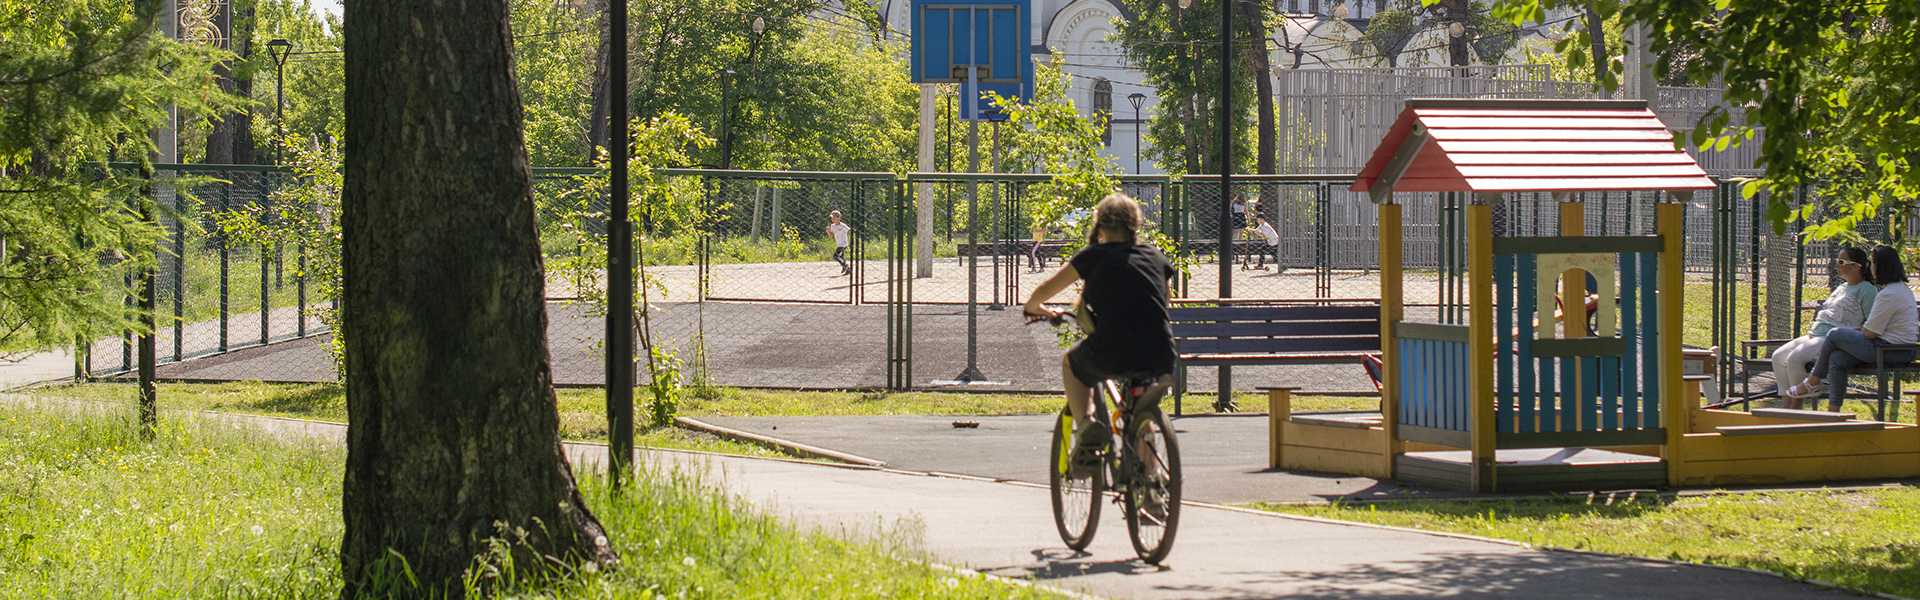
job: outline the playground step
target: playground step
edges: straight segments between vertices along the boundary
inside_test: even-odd
[[[1846,413],[1778,408],[1757,408],[1750,411],[1754,416],[1815,422],[1834,422],[1849,421],[1855,418],[1852,413]]]
[[[1381,414],[1376,411],[1357,411],[1351,412],[1303,413],[1295,413],[1290,416],[1290,420],[1295,423],[1320,426],[1339,427],[1355,429],[1365,429],[1381,425],[1382,419]]]
[[[1717,431],[1725,436],[1759,435],[1805,433],[1883,430],[1886,424],[1876,421],[1848,421],[1844,422],[1819,422],[1771,425],[1727,426],[1716,427]]]
[[[1591,491],[1664,487],[1666,483],[1666,465],[1661,458],[1590,448],[1531,448],[1497,450],[1495,468],[1496,492],[1573,491]],[[1471,490],[1471,453],[1467,451],[1407,452],[1396,459],[1396,479],[1458,490]]]

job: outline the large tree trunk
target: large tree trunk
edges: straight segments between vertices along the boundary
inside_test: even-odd
[[[423,587],[399,591],[403,596],[459,595],[461,574],[489,552],[489,537],[507,541],[517,572],[537,577],[553,568],[542,557],[609,562],[615,558],[600,524],[584,504],[561,446],[547,349],[542,272],[506,2],[502,0],[391,0],[346,3],[346,107],[343,333],[346,337],[349,434],[342,506],[345,526],[342,554],[346,599],[388,593],[374,585],[404,585],[403,568]]]
[[[206,138],[204,164],[233,164],[233,142],[235,121],[232,113],[212,115],[208,117],[208,132]],[[216,3],[218,14],[213,18],[219,29],[220,37],[229,49],[233,49],[233,10],[230,2]],[[231,76],[232,62],[223,61],[213,66],[217,83],[222,93],[235,94],[234,82]]]
[[[609,147],[608,132],[609,98],[610,38],[612,34],[609,27],[606,0],[596,0],[594,4],[596,29],[600,32],[592,79],[591,112],[589,123],[589,143],[587,160],[590,164],[598,158],[600,149]]]
[[[254,139],[252,133],[252,107],[230,115],[228,121],[231,127],[230,158],[232,164],[255,164]],[[233,49],[243,63],[252,58],[252,37],[255,30],[255,10],[253,2],[243,2],[234,7],[232,23],[234,34],[232,38]],[[233,93],[242,98],[252,99],[253,80],[250,74],[245,78],[235,79]]]
[[[1258,4],[1250,2],[1241,3],[1244,17],[1248,19],[1250,28],[1260,36],[1252,41],[1249,50],[1251,76],[1255,83],[1258,112],[1257,151],[1257,172],[1261,174],[1274,174],[1276,170],[1276,123],[1271,67],[1265,43],[1269,33],[1265,20],[1265,9]],[[1267,195],[1263,189],[1263,198]]]

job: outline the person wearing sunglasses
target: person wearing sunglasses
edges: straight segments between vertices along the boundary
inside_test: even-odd
[[[1915,343],[1920,337],[1920,318],[1900,254],[1896,249],[1882,245],[1873,249],[1870,281],[1879,287],[1873,306],[1860,328],[1835,328],[1825,337],[1811,375],[1782,395],[1797,398],[1818,397],[1823,391],[1829,398],[1829,411],[1838,411],[1844,398],[1847,374],[1855,366],[1874,361],[1877,346]],[[1886,359],[1893,363],[1905,363],[1914,359],[1912,351],[1887,352]]]
[[[1775,378],[1787,408],[1799,409],[1803,398],[1787,396],[1788,387],[1805,379],[1828,333],[1836,328],[1855,328],[1861,326],[1872,309],[1878,288],[1866,280],[1867,252],[1857,247],[1844,247],[1833,260],[1834,272],[1845,281],[1835,286],[1816,314],[1814,323],[1807,334],[1793,339],[1777,348],[1771,357]]]

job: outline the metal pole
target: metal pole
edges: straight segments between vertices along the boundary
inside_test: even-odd
[[[1233,33],[1232,4],[1234,0],[1220,0],[1220,33],[1222,42],[1220,48],[1220,83],[1217,115],[1220,121],[1220,146],[1219,157],[1220,189],[1218,222],[1219,254],[1219,298],[1232,298],[1232,243],[1235,232],[1231,222],[1231,179],[1233,172],[1233,135],[1232,123],[1234,115],[1232,108]],[[1214,407],[1223,412],[1234,409],[1231,392],[1231,367],[1219,366],[1218,396]]]
[[[609,133],[611,164],[607,255],[609,308],[606,319],[606,398],[609,429],[609,482],[617,488],[628,480],[633,452],[633,385],[635,380],[634,347],[634,288],[632,265],[632,232],[629,214],[628,173],[629,141],[626,74],[628,70],[627,41],[627,2],[612,2],[608,19],[610,72],[616,75],[607,78],[609,105]]]
[[[963,382],[982,381],[987,379],[978,368],[978,310],[977,273],[979,248],[977,239],[978,219],[977,202],[978,182],[970,179],[968,192],[969,210],[968,245],[970,249],[968,260],[968,336],[967,367],[955,378]],[[971,62],[977,59],[975,36],[970,36],[968,55],[968,80],[958,106],[965,110],[965,118],[968,123],[969,173],[979,173],[978,133],[978,67]],[[977,23],[973,10],[969,9],[969,23]]]
[[[731,119],[730,84],[731,76],[735,73],[730,69],[723,69],[717,72],[721,79],[722,102],[723,101],[721,120],[721,150],[722,154],[720,166],[722,170],[729,170],[731,166],[731,137],[730,123]]]
[[[1000,194],[1002,182],[996,181],[991,183],[991,199],[994,210],[993,223],[1000,226],[994,227],[993,256],[993,299],[987,310],[1000,311],[1006,307],[1000,302],[1001,265],[1001,255],[1005,249],[1003,246],[1006,236],[1004,231],[1006,222]],[[1001,172],[1001,122],[995,119],[992,125],[995,145],[992,156],[992,172],[997,174]],[[1009,297],[1008,302],[1014,301]]]

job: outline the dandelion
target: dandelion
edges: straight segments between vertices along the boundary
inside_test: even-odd
[[[957,588],[960,584],[959,580],[952,577],[948,577],[944,579],[945,585],[950,589]]]
[[[250,529],[251,533],[256,536],[262,535],[265,529],[260,525],[255,524]]]
[[[582,565],[582,571],[588,574],[595,574],[599,572],[599,566],[597,562],[589,561]]]
[[[694,557],[688,556],[683,559],[682,564],[688,567],[693,567],[697,565],[697,561]]]

